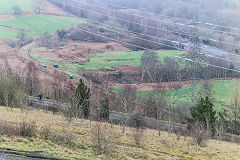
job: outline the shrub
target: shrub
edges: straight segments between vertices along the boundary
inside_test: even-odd
[[[22,9],[19,7],[21,6],[15,5],[13,7],[12,5],[13,14],[16,15],[20,15],[22,13]]]
[[[107,133],[106,128],[103,127],[101,123],[98,123],[92,128],[91,133],[91,141],[94,148],[94,150],[96,153],[97,154],[108,154],[110,151],[111,145],[110,136],[107,135]]]
[[[52,137],[51,128],[50,126],[46,126],[48,127],[43,127],[40,131],[40,136],[44,139],[50,139]]]
[[[19,134],[19,130],[18,126],[17,126],[5,121],[0,121],[0,135],[5,135],[10,137],[11,136],[18,136]]]
[[[31,122],[22,121],[24,122],[20,123],[19,132],[20,136],[27,137],[31,137],[35,136],[37,129],[35,122],[31,121]]]
[[[40,132],[40,134],[41,138],[49,140],[57,144],[64,145],[66,145],[70,147],[76,147],[75,139],[76,139],[74,135],[70,133],[63,130],[60,134],[56,133],[52,131],[51,130],[51,126],[47,126],[49,127],[43,127]]]
[[[136,113],[134,114],[130,117],[128,121],[129,121],[129,125],[135,128],[134,132],[133,133],[133,139],[134,137],[135,144],[139,146],[141,144],[143,137],[144,133],[144,129],[145,123],[143,115],[139,113]]]
[[[12,40],[13,41],[8,42],[8,44],[11,48],[15,48],[16,46],[16,42]]]
[[[137,130],[142,129],[144,128],[145,124],[143,115],[139,113],[136,113],[132,115],[131,116],[128,121],[129,125],[132,127],[136,128]]]
[[[206,129],[204,124],[202,123],[197,121],[196,123],[195,121],[195,123],[191,125],[192,130],[191,131],[191,135],[196,143],[198,144],[196,145],[204,145],[204,142],[208,139],[209,135]]]
[[[134,140],[136,145],[139,146],[140,146],[143,140],[144,136],[144,130],[142,129],[140,130],[135,130],[133,133]]]
[[[107,45],[106,47],[107,49],[111,49],[113,52],[114,48],[112,45]]]

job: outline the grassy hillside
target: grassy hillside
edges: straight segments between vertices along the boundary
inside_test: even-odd
[[[143,53],[143,51],[133,51],[129,52],[113,52],[101,53],[97,54],[90,58],[88,62],[86,64],[82,65],[75,64],[71,64],[60,62],[58,62],[55,60],[47,58],[41,58],[37,55],[35,55],[31,54],[32,59],[40,63],[45,64],[51,66],[55,63],[58,63],[61,68],[68,72],[74,72],[78,71],[82,69],[89,70],[94,70],[103,69],[108,67],[120,65],[124,65],[139,66],[140,64],[140,59]],[[160,60],[161,60],[162,62],[165,57],[172,57],[183,54],[183,52],[181,51],[167,50],[161,50],[163,51],[158,51],[158,55]]]
[[[176,159],[209,160],[224,160],[222,159],[235,160],[240,159],[240,145],[234,143],[230,143],[213,140],[207,141],[204,147],[197,146],[188,136],[185,140],[183,136],[177,140],[176,135],[172,134],[168,136],[167,132],[162,131],[160,137],[157,130],[145,130],[143,133],[140,145],[136,145],[134,139],[136,131],[132,128],[126,128],[126,132],[122,135],[122,127],[113,125],[113,128],[108,124],[103,123],[98,125],[105,140],[106,150],[105,154],[97,154],[96,149],[96,123],[85,120],[78,119],[68,123],[63,116],[40,110],[30,109],[22,111],[19,109],[8,110],[4,107],[0,107],[0,125],[16,126],[23,122],[28,123],[35,124],[36,129],[32,137],[12,136],[0,135],[0,151],[11,149],[19,151],[43,151],[57,158],[70,159],[118,159],[120,160],[125,159],[157,159],[172,160]]]
[[[25,14],[24,11],[28,11],[33,12],[32,5],[32,1],[34,0],[25,0],[21,1],[15,0],[10,0],[6,2],[2,0],[0,0],[0,4],[2,3],[4,5],[0,5],[0,10],[0,14],[8,14],[10,18],[6,19],[1,19],[1,15],[0,18],[0,25],[4,26],[5,28],[4,29],[0,29],[0,38],[5,38],[16,39],[16,31],[22,30],[26,33],[28,37],[37,37],[42,36],[45,32],[54,33],[57,31],[55,30],[69,28],[75,25],[79,24],[84,23],[84,21],[77,18],[71,17],[56,16],[48,15],[33,15],[35,14],[30,15],[28,15],[32,13]],[[17,5],[21,7],[22,11],[23,11],[21,15],[16,16],[12,16],[11,17],[12,11],[13,13],[12,6]]]
[[[45,32],[54,33],[59,29],[70,28],[68,27],[73,26],[85,22],[76,18],[70,17],[62,17],[50,16],[44,15],[44,18],[39,16],[21,16],[14,18],[16,19],[5,21],[1,21],[0,19],[0,25],[2,25],[14,28],[22,29],[32,33],[28,33],[27,35],[33,37],[38,37],[44,34]],[[12,30],[7,30],[6,34],[10,33],[11,35]],[[59,21],[60,23],[60,24],[58,23]]]
[[[143,51],[134,51],[132,52],[116,52],[104,53],[98,54],[89,59],[89,62],[85,64],[83,68],[88,70],[92,70],[104,68],[114,66],[120,65],[124,65],[139,66],[140,64],[140,59],[143,53]],[[180,55],[184,53],[182,51],[168,50],[157,51],[159,59],[159,60],[164,61],[162,60],[166,57],[172,57]]]
[[[216,101],[217,102],[222,102],[228,104],[232,101],[233,95],[235,91],[240,89],[240,81],[239,79],[236,79],[232,80],[215,80],[210,82],[212,86],[212,89],[213,97]],[[151,90],[138,90],[137,93],[139,97],[143,97],[148,94],[152,92]],[[176,92],[175,90],[167,90],[166,93],[170,101],[171,100],[172,100]],[[181,98],[176,105],[180,105],[185,103],[189,100],[186,98]],[[187,93],[188,90],[185,89],[191,86],[184,86],[179,90],[183,93]],[[114,88],[113,88],[116,92],[120,92],[122,88],[116,87]],[[198,84],[197,88],[201,87]]]

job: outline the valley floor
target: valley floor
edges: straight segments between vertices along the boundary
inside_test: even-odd
[[[0,107],[0,125],[18,126],[24,123],[28,123],[37,126],[33,136],[29,137],[25,137],[14,135],[10,136],[0,135],[0,151],[3,151],[7,149],[22,153],[23,151],[48,153],[50,155],[56,158],[65,159],[142,159],[166,159],[173,160],[196,159],[200,159],[204,160],[211,159],[218,159],[236,160],[240,159],[240,145],[238,144],[212,140],[208,140],[203,147],[196,145],[190,137],[185,138],[181,136],[179,140],[175,134],[168,135],[168,132],[162,131],[160,136],[158,135],[158,131],[146,129],[139,137],[138,136],[140,144],[136,146],[135,139],[137,138],[135,129],[131,128],[126,128],[125,133],[122,135],[122,127],[103,123],[97,125],[96,122],[79,119],[68,122],[63,115],[57,114],[53,114],[50,112],[33,109],[22,110],[18,109],[7,109],[4,107]],[[102,149],[101,149],[95,144],[100,140]],[[99,129],[100,136],[95,131]],[[101,152],[101,154],[96,154]]]

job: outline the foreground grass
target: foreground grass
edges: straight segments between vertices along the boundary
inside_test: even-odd
[[[90,123],[88,120],[75,120],[70,123],[66,122],[62,115],[54,115],[50,112],[32,109],[28,109],[28,111],[22,111],[19,109],[8,110],[4,107],[0,107],[0,120],[15,124],[20,123],[24,120],[29,122],[34,121],[37,127],[37,131],[36,136],[30,138],[16,137],[18,136],[9,137],[2,135],[0,137],[0,148],[7,148],[25,151],[42,151],[50,153],[55,157],[66,159],[143,159],[201,159],[205,160],[210,159],[230,159],[228,160],[240,159],[240,153],[239,155],[240,145],[236,144],[212,140],[207,141],[205,147],[201,147],[194,145],[190,137],[185,140],[182,136],[178,142],[175,135],[168,136],[167,132],[161,132],[161,136],[158,136],[158,132],[154,130],[145,130],[140,146],[134,144],[134,129],[130,128],[126,128],[125,134],[122,134],[122,130],[120,126],[114,126],[111,128],[109,124],[101,124],[104,134],[104,135],[108,137],[108,148],[106,154],[99,155],[95,153],[92,137],[92,130],[95,126],[95,122]],[[53,137],[43,138],[41,135],[41,130],[48,127]],[[58,135],[58,137],[73,137],[66,143],[65,139],[58,140],[53,135]]]

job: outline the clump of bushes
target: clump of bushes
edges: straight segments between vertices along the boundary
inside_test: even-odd
[[[129,121],[129,125],[134,128],[133,135],[134,140],[136,145],[140,146],[143,140],[144,134],[145,123],[143,115],[140,113],[136,113],[132,115],[131,115],[128,121]]]
[[[19,125],[4,121],[0,121],[0,135],[5,135],[10,137],[13,136],[30,137],[32,137],[36,135],[37,128],[35,123],[33,121],[29,122],[24,121],[21,123]]]
[[[109,131],[107,127],[107,126],[102,125],[101,123],[97,123],[97,124],[93,126],[90,136],[91,136],[91,142],[93,146],[93,149],[96,154],[108,154],[110,153],[112,148],[113,148],[113,137],[110,136],[112,135],[108,133]]]
[[[51,126],[49,126],[41,128],[40,133],[39,131],[41,138],[49,140],[55,143],[60,144],[66,145],[72,147],[78,147],[76,143],[76,137],[72,134],[63,130],[61,133],[62,134],[58,134],[52,131]],[[84,148],[83,146],[82,148]]]
[[[13,136],[19,135],[19,131],[17,126],[11,123],[4,121],[0,121],[0,135],[5,135],[10,137]]]
[[[19,130],[19,135],[23,137],[32,137],[36,135],[37,127],[35,123],[36,122],[31,121],[31,122],[22,121],[24,122],[20,123]]]

